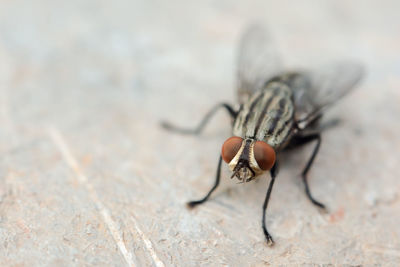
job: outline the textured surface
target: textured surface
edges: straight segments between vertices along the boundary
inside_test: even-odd
[[[15,1],[0,1],[0,266],[56,266],[76,265],[123,266],[127,264],[164,266],[223,265],[238,266],[304,264],[396,265],[400,260],[400,185],[398,165],[400,157],[400,110],[399,1],[282,1],[274,4],[263,1],[81,1]],[[287,66],[310,66],[343,58],[356,58],[365,63],[368,73],[361,86],[328,113],[327,118],[341,118],[341,124],[325,133],[320,153],[310,173],[310,183],[315,196],[329,207],[329,214],[319,213],[305,197],[299,175],[300,171],[311,151],[309,146],[286,156],[272,195],[267,222],[277,244],[272,248],[266,247],[260,226],[261,208],[269,177],[244,185],[237,185],[228,178],[228,168],[224,166],[223,184],[209,203],[192,211],[185,209],[184,201],[202,196],[212,184],[220,146],[230,133],[228,117],[224,114],[218,115],[200,137],[185,137],[161,131],[157,122],[166,118],[181,125],[193,126],[212,105],[220,101],[234,102],[234,53],[241,30],[252,20],[261,20],[268,25]]]

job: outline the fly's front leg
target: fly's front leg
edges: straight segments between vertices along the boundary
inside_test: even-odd
[[[225,108],[228,113],[233,120],[237,117],[237,113],[230,105],[225,103],[221,103],[212,108],[204,117],[200,123],[196,128],[192,129],[183,128],[177,127],[167,122],[162,122],[161,125],[164,129],[180,133],[181,134],[189,134],[196,135],[200,134],[213,115],[221,108]]]
[[[213,186],[207,194],[206,196],[199,200],[193,201],[188,202],[187,205],[188,207],[192,208],[207,201],[210,196],[213,192],[218,186],[220,181],[221,170],[222,160],[222,156],[219,157],[219,158],[215,182]]]
[[[304,183],[305,187],[305,191],[307,196],[312,203],[320,208],[325,209],[325,205],[315,199],[312,195],[309,187],[307,174],[312,165],[313,162],[319,150],[319,149],[321,142],[321,137],[320,133],[313,133],[315,134],[304,135],[306,136],[301,136],[301,135],[293,137],[288,147],[292,148],[306,144],[313,141],[317,141],[311,156],[308,161],[302,173],[302,179]]]
[[[272,236],[269,233],[266,226],[265,220],[266,216],[266,212],[268,205],[273,186],[275,181],[275,177],[276,177],[278,170],[278,166],[276,161],[270,172],[271,176],[271,179],[268,188],[265,200],[263,205],[262,224],[262,228],[265,236],[267,240],[267,244],[271,247],[274,243]]]

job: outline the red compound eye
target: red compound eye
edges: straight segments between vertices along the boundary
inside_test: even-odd
[[[265,142],[261,141],[257,141],[254,145],[254,156],[260,168],[265,171],[270,170],[273,166],[275,162],[276,158],[276,155],[274,150],[270,145]]]
[[[222,147],[222,157],[225,162],[228,163],[234,158],[240,149],[242,144],[243,139],[240,137],[238,137],[234,136],[227,139],[224,143]]]

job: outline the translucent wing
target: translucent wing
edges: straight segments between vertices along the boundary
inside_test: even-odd
[[[309,72],[304,73],[303,82],[299,83],[301,85],[294,88],[294,100],[296,108],[295,118],[298,123],[304,127],[311,121],[318,116],[319,116],[324,109],[332,104],[349,92],[359,81],[362,77],[364,72],[363,68],[359,63],[344,62]]]
[[[251,25],[244,33],[241,38],[239,45],[239,52],[237,66],[237,75],[238,79],[237,90],[239,102],[243,103],[271,77],[281,72],[278,55],[269,36],[264,28],[259,25]]]

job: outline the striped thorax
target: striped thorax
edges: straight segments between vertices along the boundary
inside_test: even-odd
[[[250,100],[242,106],[234,123],[233,128],[233,136],[239,136],[245,139],[248,138],[265,142],[275,149],[278,149],[282,147],[289,136],[294,122],[294,110],[292,90],[285,83],[273,81],[266,84],[263,89],[254,94]]]

